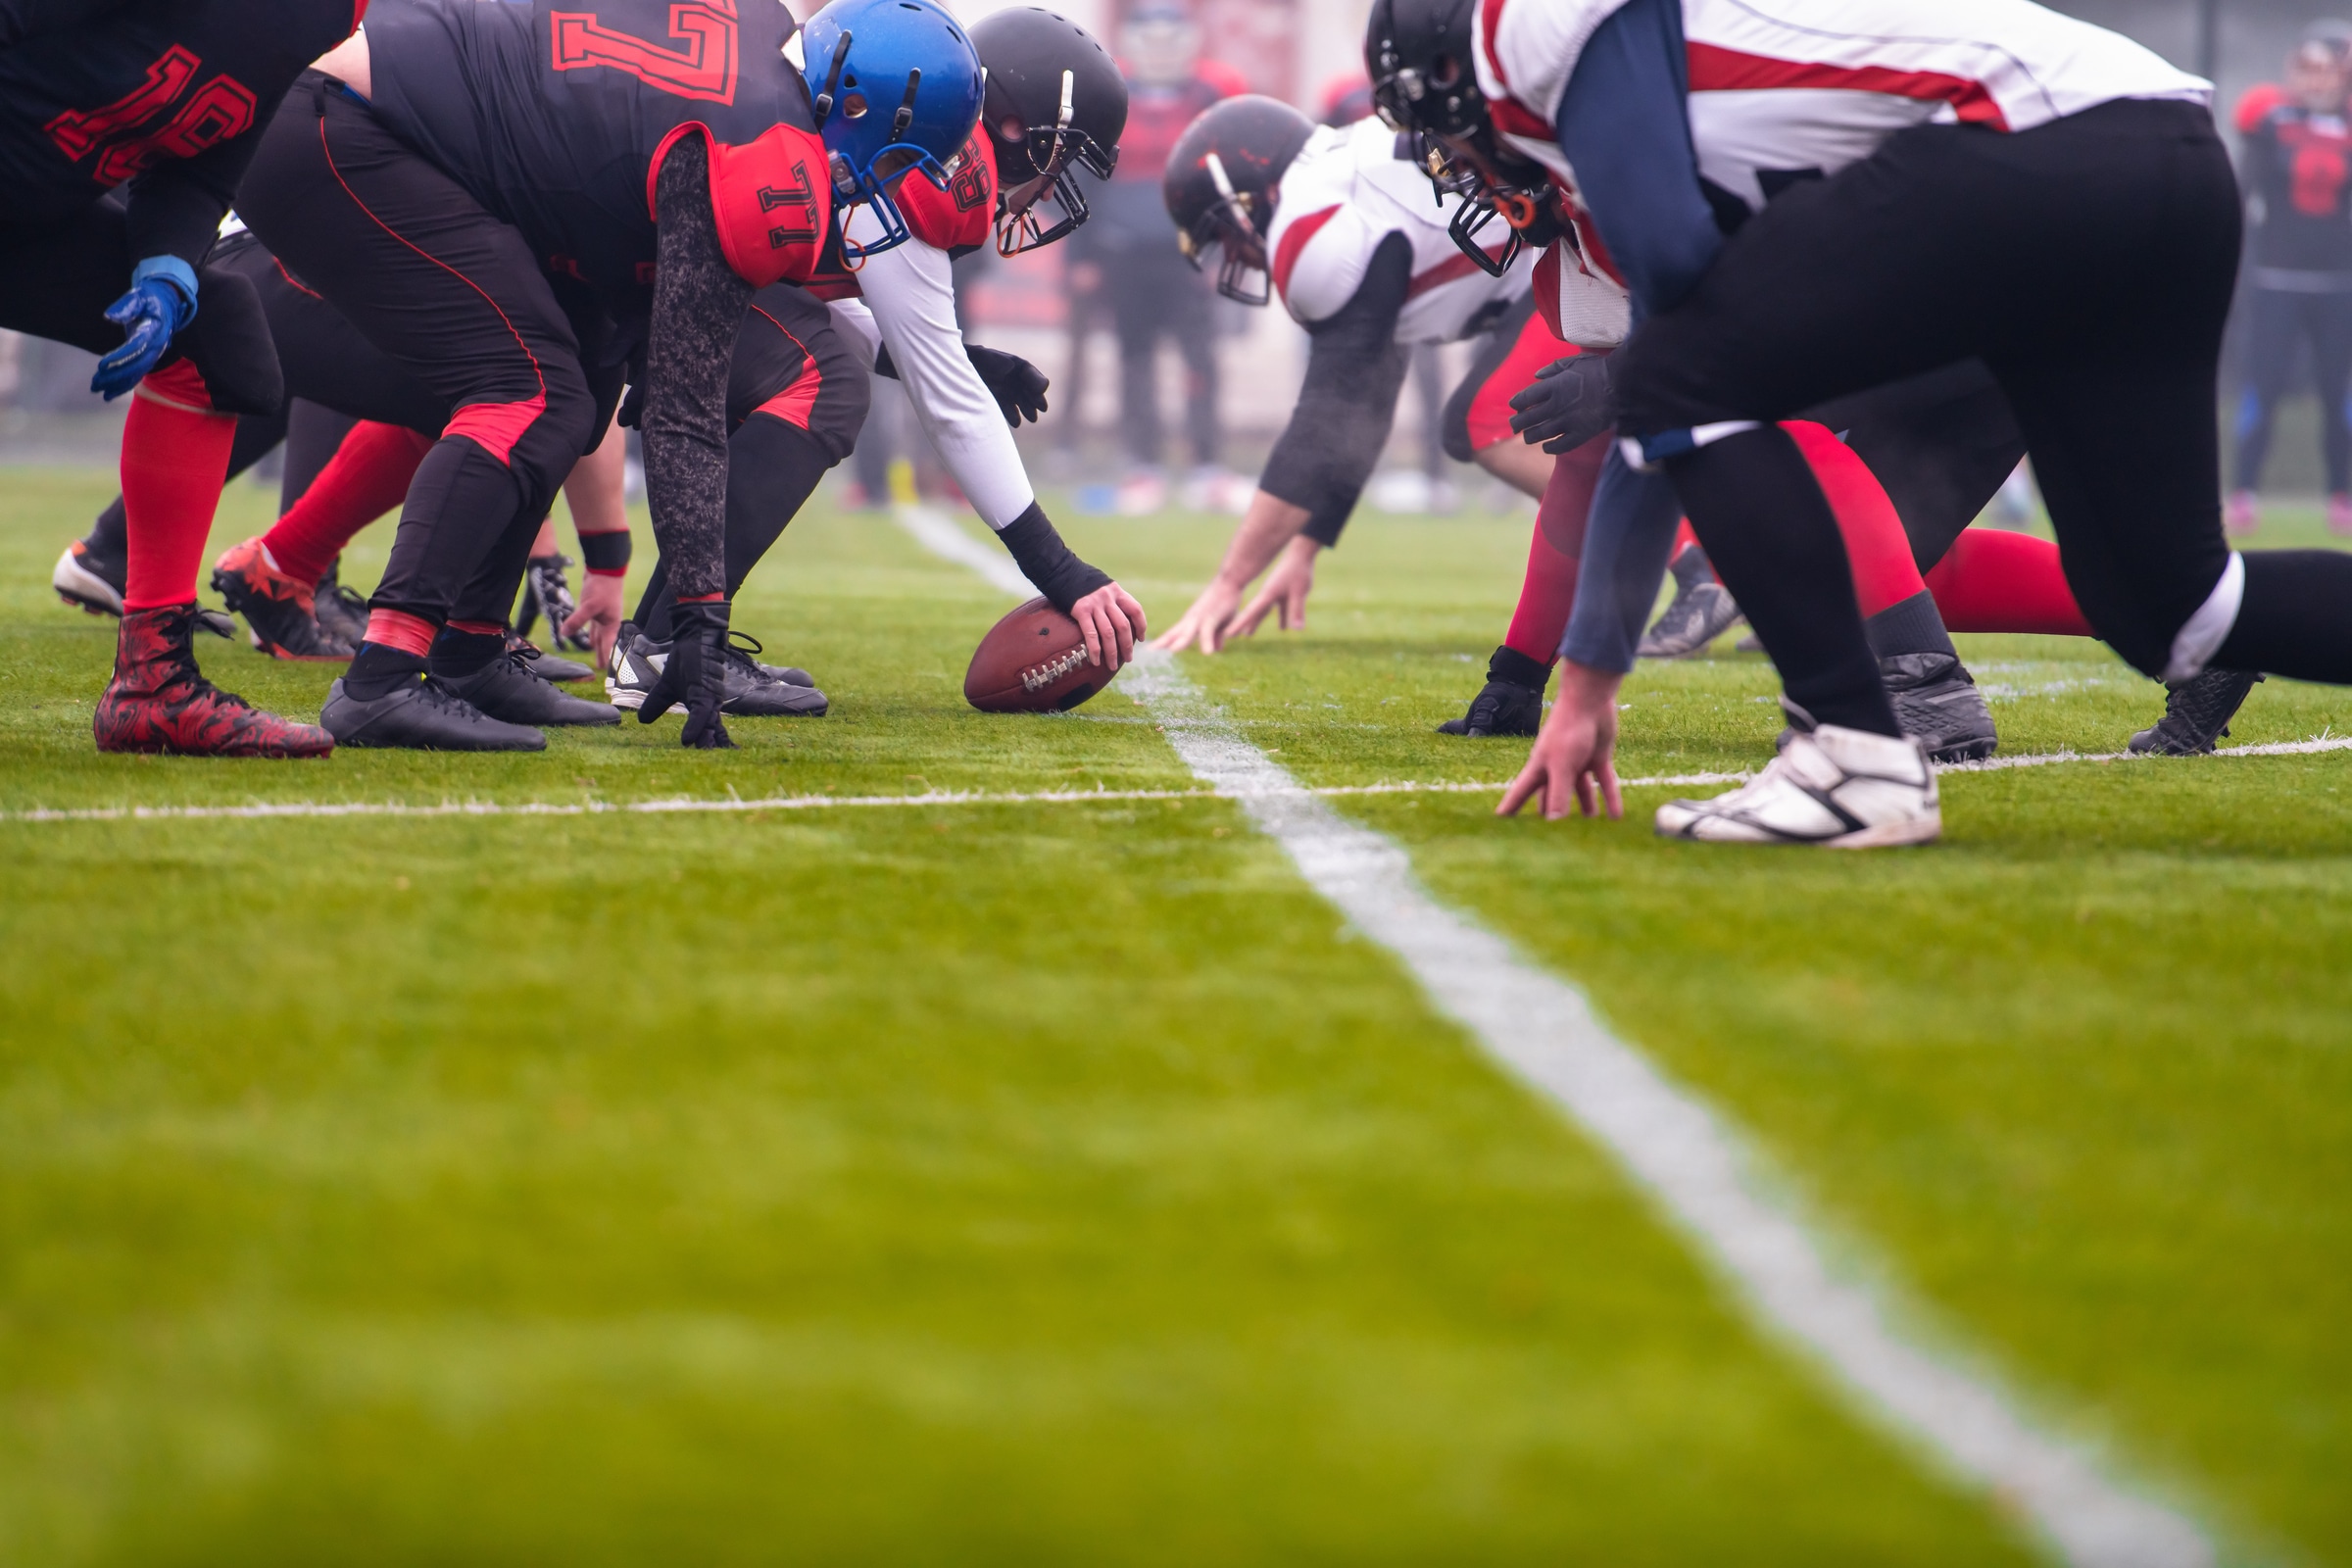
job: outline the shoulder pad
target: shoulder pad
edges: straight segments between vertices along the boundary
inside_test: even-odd
[[[948,186],[942,191],[916,171],[908,171],[891,190],[912,236],[946,253],[968,252],[988,240],[997,193],[997,177],[993,146],[989,137],[976,126],[951,163]]]
[[[709,147],[710,193],[723,254],[732,270],[757,288],[777,282],[803,280],[814,270],[830,228],[830,191],[823,144],[812,132],[779,123],[742,147],[721,143],[703,123],[689,122],[674,128],[659,145],[649,165],[646,191],[648,213],[658,221],[654,191],[664,157],[683,135],[701,133]]]

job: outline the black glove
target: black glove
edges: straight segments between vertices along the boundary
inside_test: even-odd
[[[1609,356],[1581,354],[1552,362],[1538,371],[1536,380],[1509,400],[1514,412],[1509,426],[1531,444],[1542,442],[1544,452],[1556,455],[1578,448],[1608,430],[1616,422]]]
[[[1023,421],[1034,422],[1049,409],[1046,396],[1051,380],[1031,363],[1013,354],[966,344],[967,356],[1004,413],[1008,424],[1016,429]]]
[[[680,743],[688,749],[735,749],[721,718],[720,706],[725,696],[725,672],[730,604],[725,600],[677,603],[672,610],[673,640],[661,675],[649,691],[638,713],[641,723],[651,723],[674,705],[684,706],[687,714]]]
[[[1015,355],[966,343],[967,357],[1011,427],[1018,428],[1025,418],[1034,423],[1049,408],[1046,397],[1051,380],[1031,363]],[[885,344],[878,352],[873,368],[874,374],[891,379],[902,379]]]

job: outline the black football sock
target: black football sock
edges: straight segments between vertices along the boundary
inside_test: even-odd
[[[382,644],[364,642],[343,678],[345,693],[356,700],[369,701],[386,696],[415,680],[427,669],[427,662],[423,657]]]
[[[1874,655],[1882,660],[1909,654],[1937,654],[1958,657],[1931,592],[1924,590],[1865,619],[1864,630]]]
[[[430,672],[437,678],[459,680],[477,673],[506,653],[506,641],[503,634],[482,634],[458,630],[445,625],[434,641],[429,658]]]
[[[1792,439],[1775,424],[1730,436],[1668,461],[1674,486],[1719,578],[1739,604],[1781,674],[1788,699],[1817,722],[1893,737],[1901,734],[1861,620],[1843,538],[1821,488]]]
[[[1674,558],[1670,569],[1677,582],[1678,594],[1686,594],[1699,584],[1715,580],[1713,569],[1703,548],[1694,544],[1689,546]]]

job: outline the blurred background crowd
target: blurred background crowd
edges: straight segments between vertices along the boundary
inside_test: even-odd
[[[984,251],[959,263],[958,301],[969,336],[1033,360],[1053,378],[1052,413],[1020,436],[1039,478],[1066,488],[1076,511],[1147,515],[1168,506],[1239,513],[1262,457],[1290,412],[1303,366],[1304,337],[1278,308],[1251,311],[1222,299],[1181,257],[1159,200],[1159,176],[1177,133],[1205,105],[1236,92],[1269,93],[1336,124],[1369,112],[1359,58],[1367,0],[1046,0],[1114,48],[1134,94],[1116,177],[1089,189],[1094,219],[1070,240],[1007,262]],[[2122,31],[2220,84],[2217,113],[2231,131],[2249,200],[2249,250],[2220,412],[2229,431],[2230,522],[2242,533],[2259,525],[2261,494],[2330,497],[2330,522],[2352,533],[2352,141],[2344,126],[2352,23],[2313,18],[2309,0],[2055,0],[2055,8]],[[0,332],[0,462],[113,462],[120,416],[87,392],[91,361],[72,350]],[[1436,411],[1468,361],[1467,344],[1421,351],[1370,505],[1397,513],[1515,504],[1514,497],[1439,450]],[[851,504],[884,505],[895,487],[946,488],[893,382],[882,381],[860,449],[839,479]],[[968,23],[1001,0],[948,0]]]

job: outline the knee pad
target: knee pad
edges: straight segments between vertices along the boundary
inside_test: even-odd
[[[199,271],[199,308],[196,318],[174,343],[203,375],[215,411],[243,416],[274,416],[285,403],[285,387],[278,356],[258,292],[246,276],[209,264]]]

